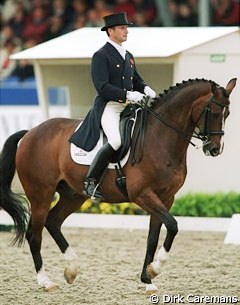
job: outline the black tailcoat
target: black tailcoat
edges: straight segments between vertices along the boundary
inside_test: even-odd
[[[138,73],[135,64],[134,57],[130,52],[126,51],[125,61],[113,45],[107,42],[104,46],[97,51],[93,56],[91,66],[91,72],[93,83],[98,93],[95,99],[93,107],[88,113],[84,121],[78,131],[74,133],[70,139],[71,142],[87,151],[91,150],[95,147],[100,135],[101,121],[101,117],[104,110],[105,106],[108,101],[114,101],[122,103],[126,102],[126,95],[127,91],[138,91],[143,93],[146,85]]]

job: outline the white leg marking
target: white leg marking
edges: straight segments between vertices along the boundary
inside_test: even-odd
[[[57,285],[49,279],[49,278],[46,273],[44,269],[44,268],[43,266],[37,274],[37,281],[40,286],[45,288],[46,289],[53,288],[51,287],[56,287]]]
[[[78,259],[78,256],[77,255],[71,247],[68,247],[65,252],[63,256],[64,256],[64,260],[68,260],[67,261]]]
[[[150,295],[155,293],[158,292],[158,288],[153,284],[146,284],[146,287],[145,294]]]
[[[66,280],[69,284],[72,284],[75,279],[77,275],[80,271],[79,260],[77,255],[71,247],[68,247],[65,252],[63,256],[67,264],[64,272],[64,276]]]
[[[163,246],[162,246],[158,252],[156,259],[157,260],[151,263],[151,264],[153,271],[157,274],[159,274],[163,265],[165,264],[168,259],[169,255],[168,253]]]
[[[157,261],[158,259],[161,263],[162,261],[162,264],[165,264],[168,259],[169,255],[169,253],[165,250],[166,249],[162,246],[159,251],[157,255]]]

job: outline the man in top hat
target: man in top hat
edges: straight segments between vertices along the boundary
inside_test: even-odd
[[[89,112],[82,125],[77,136],[74,133],[70,141],[87,151],[93,150],[99,138],[101,127],[107,136],[107,141],[104,145],[98,152],[93,161],[88,171],[84,185],[84,194],[92,198],[104,199],[98,187],[100,180],[106,167],[110,161],[112,156],[121,146],[121,139],[119,129],[120,114],[124,110],[126,99],[135,104],[142,100],[145,95],[155,98],[156,94],[150,87],[146,85],[138,73],[135,64],[134,57],[130,52],[126,51],[122,43],[127,40],[129,22],[125,13],[111,14],[104,17],[105,26],[100,29],[107,32],[108,38],[107,43],[94,54],[92,58],[91,69],[92,80],[98,94],[95,99],[94,106]]]

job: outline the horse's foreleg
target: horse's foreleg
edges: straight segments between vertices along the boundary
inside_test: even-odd
[[[156,256],[156,260],[149,265],[148,268],[148,272],[151,278],[153,278],[159,274],[161,270],[161,268],[166,262],[168,258],[169,252],[173,242],[174,238],[176,235],[178,231],[177,223],[173,216],[166,211],[164,211],[161,216],[162,220],[162,221],[165,225],[167,230],[167,234],[163,244],[160,248]]]
[[[139,198],[138,204],[144,208],[151,215],[150,222],[148,241],[147,248],[147,252],[141,279],[146,285],[146,293],[150,294],[158,290],[156,286],[152,284],[152,279],[160,273],[162,267],[168,259],[168,254],[172,245],[174,238],[178,232],[177,223],[173,216],[169,213],[167,209],[157,195],[151,192]],[[153,257],[155,253],[157,246],[160,230],[162,223],[164,224],[167,230],[167,234],[163,244],[158,252],[154,261],[153,262]]]
[[[159,220],[159,219],[153,216],[150,216],[150,221],[148,237],[147,244],[147,248],[146,252],[145,259],[141,276],[141,281],[145,283],[146,283],[146,292],[147,294],[151,294],[157,291],[158,290],[156,286],[152,283],[151,278],[149,278],[149,274],[147,272],[147,268],[153,261],[155,253],[157,248],[159,237],[160,231],[162,224]]]

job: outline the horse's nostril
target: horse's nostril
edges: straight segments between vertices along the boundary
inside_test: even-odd
[[[210,150],[210,154],[213,156],[217,156],[219,153],[219,149],[217,148],[213,148]]]

